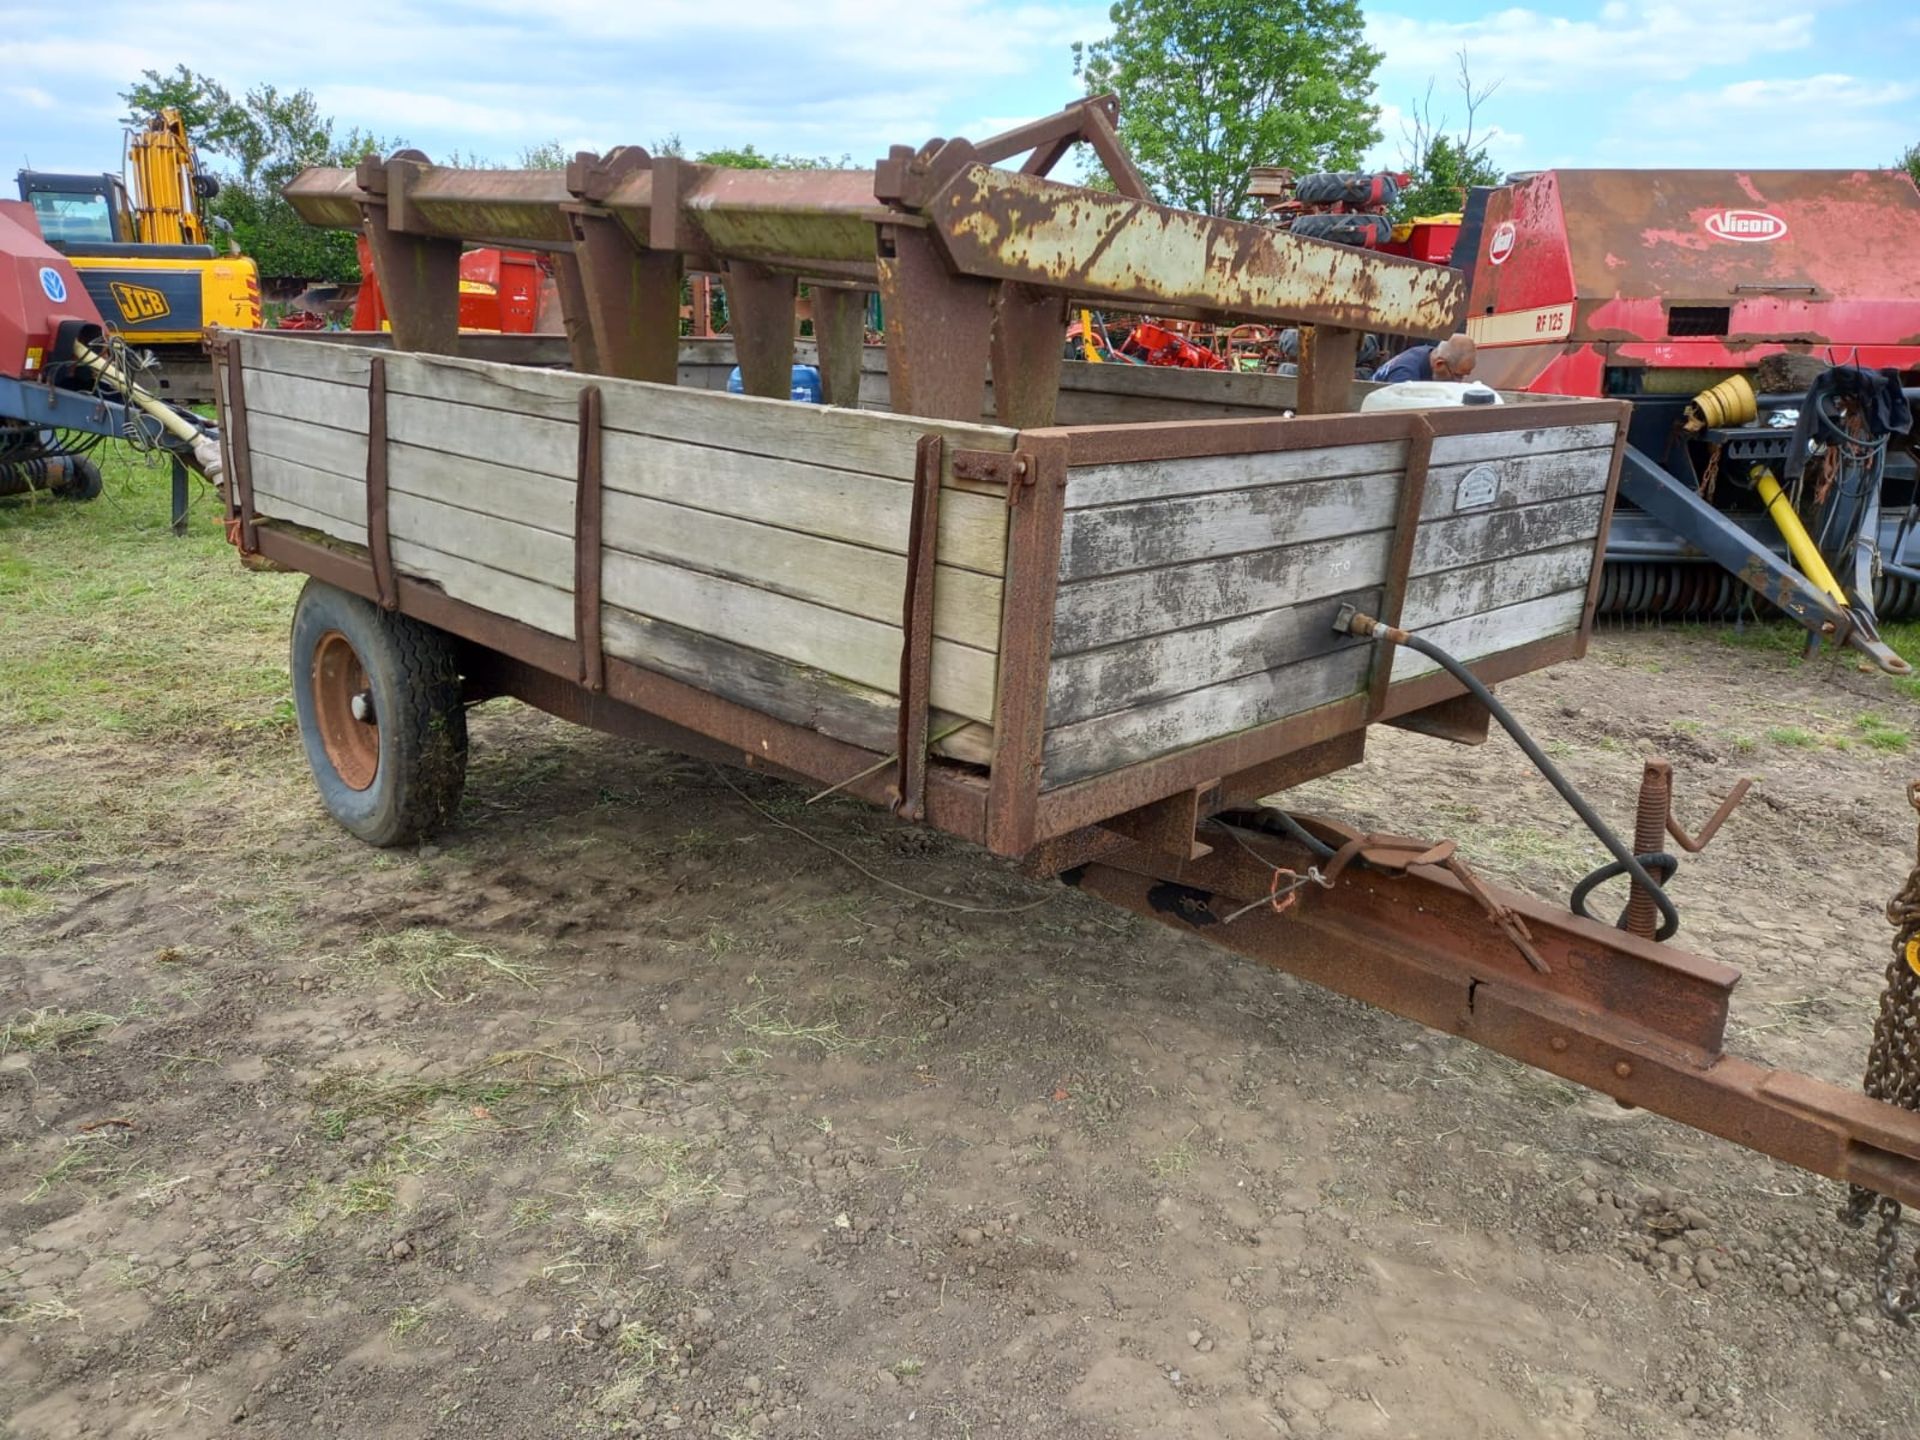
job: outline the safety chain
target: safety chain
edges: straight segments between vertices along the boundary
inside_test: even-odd
[[[1887,909],[1887,918],[1897,930],[1869,1053],[1863,1088],[1867,1096],[1913,1111],[1920,1111],[1920,845],[1917,841],[1915,866]],[[1913,1255],[1903,1284],[1896,1256],[1902,1212],[1900,1201],[1854,1185],[1840,1218],[1858,1229],[1870,1213],[1878,1215],[1876,1296],[1882,1312],[1904,1325],[1920,1312],[1920,1248]],[[1920,813],[1920,780],[1909,784],[1908,800]]]

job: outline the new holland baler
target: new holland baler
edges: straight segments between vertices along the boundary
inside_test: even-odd
[[[102,478],[89,453],[107,439],[168,453],[174,465],[174,529],[184,531],[188,469],[216,481],[222,470],[217,430],[185,409],[156,398],[132,378],[133,366],[124,347],[106,330],[99,312],[69,260],[46,243],[31,204],[0,199],[0,497],[42,490],[84,500],[98,494]]]
[[[1902,171],[1684,171],[1553,170],[1471,195],[1453,261],[1470,279],[1468,330],[1480,347],[1476,377],[1502,390],[1629,399],[1634,409],[1600,602],[1601,612],[1700,619],[1733,616],[1755,601],[1769,602],[1833,642],[1853,645],[1888,670],[1906,668],[1878,639],[1876,619],[1920,615],[1920,533],[1916,533],[1915,430],[1897,428],[1920,383],[1920,194]]]

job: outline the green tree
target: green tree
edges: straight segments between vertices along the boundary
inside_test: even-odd
[[[519,159],[519,169],[562,170],[567,166],[570,156],[558,139],[551,139],[522,149]]]
[[[1469,188],[1499,184],[1504,175],[1488,156],[1488,137],[1477,133],[1480,107],[1498,90],[1499,81],[1477,90],[1472,80],[1467,53],[1463,49],[1458,55],[1458,84],[1465,111],[1464,127],[1450,134],[1450,117],[1434,112],[1434,82],[1430,80],[1425,96],[1412,103],[1403,131],[1402,154],[1412,184],[1402,192],[1394,213],[1400,218],[1455,212],[1463,209]]]
[[[768,154],[760,152],[752,143],[738,148],[721,148],[700,152],[696,158],[698,163],[741,169],[816,170],[852,167],[851,156],[842,156],[838,161],[828,157],[813,157],[782,153]],[[662,153],[679,153],[674,150]]]
[[[332,118],[322,114],[310,90],[284,92],[271,85],[256,86],[236,101],[225,86],[182,65],[166,76],[151,69],[120,95],[128,107],[127,124],[143,124],[147,116],[168,105],[179,110],[206,168],[221,181],[221,190],[208,205],[212,216],[227,221],[241,250],[254,258],[265,278],[283,280],[351,280],[359,277],[354,238],[350,233],[308,228],[281,195],[282,187],[310,165],[351,165],[369,154],[386,153],[401,144],[352,128],[341,132]]]
[[[1916,142],[1905,151],[1898,164],[1906,169],[1916,185],[1920,187],[1920,142]]]
[[[1091,95],[1113,90],[1121,100],[1120,134],[1152,192],[1170,204],[1218,215],[1246,217],[1258,209],[1247,199],[1248,172],[1255,166],[1288,166],[1300,172],[1351,168],[1380,136],[1371,91],[1380,53],[1364,44],[1359,0],[1119,0],[1109,10],[1114,32],[1105,40],[1073,46],[1076,70]]]

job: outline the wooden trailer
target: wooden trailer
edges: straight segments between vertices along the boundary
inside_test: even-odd
[[[1452,272],[1152,205],[1113,142],[1111,103],[1098,99],[991,141],[896,149],[871,172],[737,173],[622,149],[554,172],[455,171],[410,154],[300,177],[287,194],[312,223],[364,229],[377,255],[394,331],[375,344],[260,332],[216,338],[231,533],[247,561],[313,576],[294,616],[292,671],[303,740],[329,810],[363,838],[397,844],[450,819],[466,759],[465,706],[504,694],[586,724],[861,797],[1231,949],[1805,1167],[1911,1202],[1920,1198],[1920,1116],[1723,1052],[1734,970],[1646,937],[1479,883],[1450,845],[1364,835],[1257,803],[1362,758],[1369,726],[1383,721],[1473,744],[1499,703],[1487,686],[1583,653],[1624,439],[1625,406],[1595,399],[1359,413],[1351,361],[1359,329],[1429,337],[1452,332],[1463,300]],[[1298,379],[1064,364],[1065,316],[1081,303],[1302,324]],[[566,340],[458,334],[456,273],[463,240],[548,249],[569,323]],[[725,272],[732,341],[681,344],[675,332],[684,270]],[[797,283],[806,282],[826,405],[790,401]],[[1044,171],[1082,138],[1109,162],[1119,194],[1058,185]],[[1661,892],[1642,860],[1606,832],[1616,869]],[[866,289],[879,290],[886,345],[863,345]],[[748,394],[722,389],[737,363]]]
[[[876,799],[891,785],[939,827],[1008,855],[1172,796],[1192,811],[1216,781],[1241,800],[1258,796],[1296,752],[1391,719],[1423,725],[1461,689],[1420,655],[1382,649],[1332,627],[1344,603],[1426,634],[1495,680],[1580,654],[1590,626],[1592,582],[1616,472],[1622,408],[1611,401],[1010,430],[431,355],[390,353],[262,332],[226,336],[226,426],[245,521],[264,555],[374,598],[436,592],[435,624],[542,670],[682,722],[659,698],[683,687],[720,702],[742,728],[717,739],[829,784],[899,753],[903,714],[919,706],[930,760],[920,778],[883,766],[866,785]]]

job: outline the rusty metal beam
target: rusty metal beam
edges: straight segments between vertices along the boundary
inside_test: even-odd
[[[1258,906],[1229,924],[1223,918],[1268,892],[1274,865],[1303,872],[1313,859],[1305,849],[1241,824],[1221,830],[1213,854],[1182,866],[1134,852],[1111,853],[1064,877],[1113,903],[1257,961],[1805,1169],[1920,1205],[1920,1116],[1845,1089],[1726,1054],[1722,1047],[1728,1000],[1739,973],[1727,966],[1584,920],[1511,892],[1484,887],[1522,917],[1552,972],[1533,972],[1457,881],[1443,872],[1418,870],[1398,876],[1349,869],[1330,891],[1308,886],[1285,915]]]
[[[999,285],[993,320],[991,359],[995,415],[1000,424],[1015,428],[1040,428],[1053,424],[1065,354],[1062,339],[1066,326],[1066,298],[1061,294],[1021,284]]]
[[[814,339],[817,347],[822,385],[822,399],[826,404],[853,408],[860,404],[860,382],[866,332],[867,292],[828,286],[815,286],[810,293]]]
[[[923,198],[926,184],[904,183],[901,203],[927,218],[953,268],[959,273],[1062,290],[1072,295],[1188,307],[1201,314],[1291,321],[1408,335],[1439,336],[1453,333],[1466,296],[1458,271],[1293,236],[1262,226],[1187,212],[973,163]]]
[[[796,283],[792,275],[778,273],[752,261],[735,260],[727,265],[725,284],[729,328],[733,336],[745,394],[784,400],[791,397],[796,321]]]
[[[1301,415],[1339,413],[1351,410],[1359,334],[1352,329],[1326,325],[1304,327],[1300,334],[1296,410]]]
[[[1118,139],[1111,97],[1096,97],[976,146],[962,139],[894,149],[871,171],[736,170],[650,156],[636,146],[577,156],[564,172],[475,170],[431,165],[417,151],[365,162],[356,171],[316,168],[297,177],[283,193],[312,225],[354,229],[376,208],[386,210],[381,232],[411,237],[416,248],[473,241],[564,251],[575,243],[567,208],[583,201],[600,208],[646,250],[675,250],[693,270],[746,262],[797,278],[871,287],[886,267],[886,233],[936,231],[943,264],[957,278],[1024,285],[1088,303],[1206,316],[1245,316],[1420,336],[1452,333],[1465,298],[1459,276],[1444,268],[1291,236],[1259,225],[1176,211],[1152,202]],[[1031,172],[1043,170],[1080,138],[1095,147],[1121,192],[1107,194],[981,163],[1034,148]],[[379,254],[385,286],[393,269]]]
[[[886,334],[891,408],[897,413],[968,422],[978,421],[983,409],[991,339],[994,287],[988,282],[952,274],[942,262],[932,241],[923,229],[901,226],[883,228],[880,239],[879,282]]]
[[[677,376],[681,255],[677,252],[651,250],[635,243],[627,229],[605,212],[585,205],[574,205],[568,214],[587,319],[591,327],[594,373],[673,385]]]

